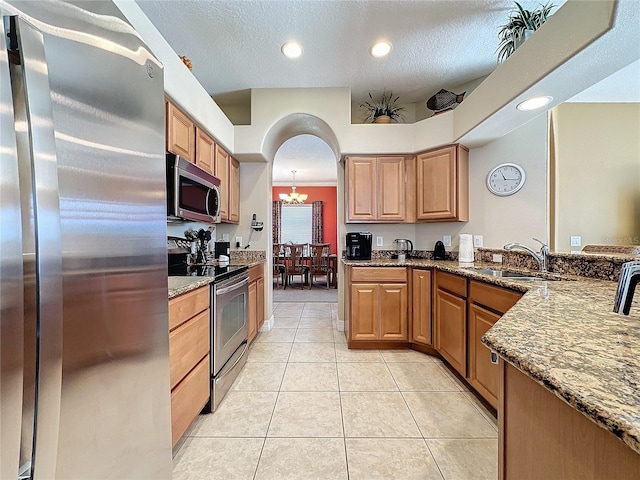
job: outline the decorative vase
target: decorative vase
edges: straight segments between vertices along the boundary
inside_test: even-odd
[[[391,117],[386,115],[379,115],[381,116],[377,116],[374,120],[374,123],[385,124],[391,123]]]
[[[516,38],[514,43],[515,45],[515,49],[516,49],[523,45],[527,39],[528,40],[533,34],[534,30],[529,29],[525,29],[523,32],[522,36]]]

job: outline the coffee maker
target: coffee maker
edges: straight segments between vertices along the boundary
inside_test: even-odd
[[[371,260],[372,240],[372,234],[369,232],[350,232],[346,234],[346,258],[350,260]]]

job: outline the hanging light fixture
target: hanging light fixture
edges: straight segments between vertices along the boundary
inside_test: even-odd
[[[307,194],[301,194],[296,192],[295,180],[295,176],[296,170],[292,170],[293,178],[292,190],[290,194],[283,193],[279,194],[279,199],[287,203],[300,204],[304,203],[308,196]]]

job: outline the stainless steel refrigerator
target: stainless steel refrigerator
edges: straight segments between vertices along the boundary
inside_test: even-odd
[[[2,45],[0,60],[0,478],[69,479],[158,479],[171,477],[170,394],[168,348],[163,68],[112,2],[0,1]]]

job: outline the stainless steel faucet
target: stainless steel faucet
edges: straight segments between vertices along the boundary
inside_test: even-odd
[[[636,286],[640,280],[640,261],[631,261],[623,264],[619,280],[618,287],[614,304],[614,312],[619,313],[621,307],[623,315],[628,315],[630,312],[631,305]]]
[[[537,241],[542,245],[539,253],[535,251],[529,247],[523,244],[517,243],[509,243],[502,247],[506,250],[520,249],[525,251],[532,255],[537,261],[541,272],[547,272],[547,259],[549,252],[549,246],[534,237],[533,240]]]

